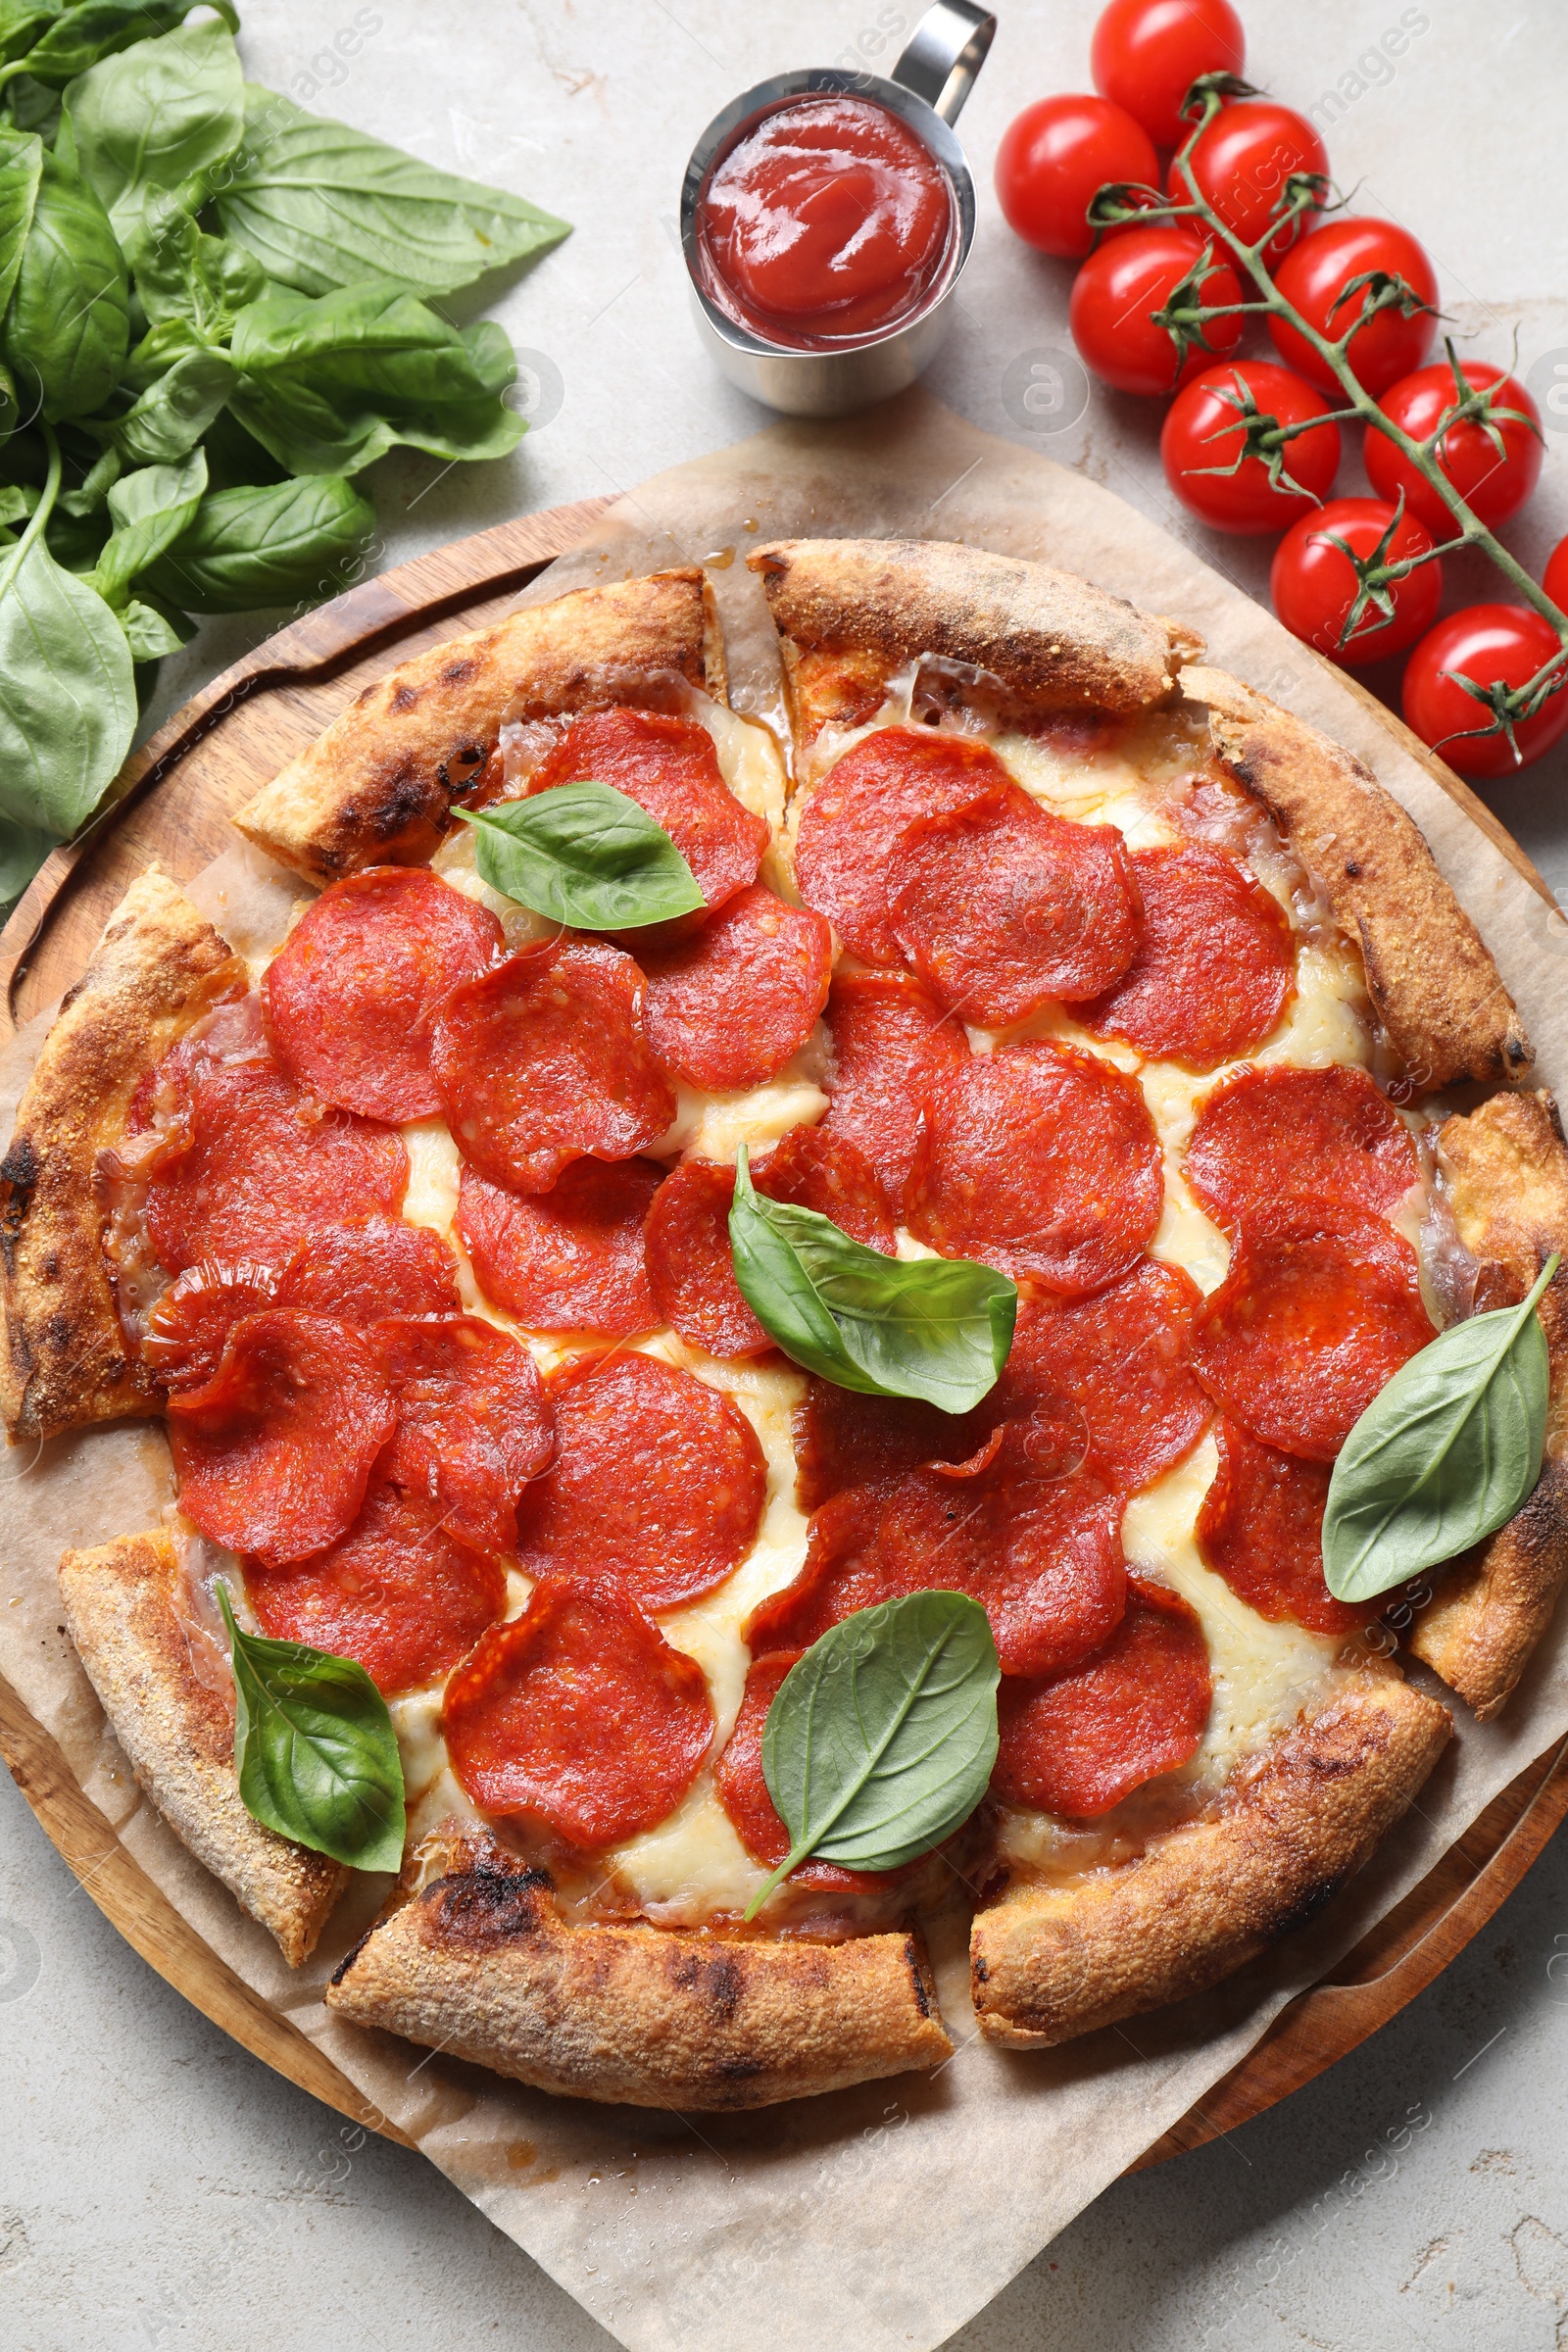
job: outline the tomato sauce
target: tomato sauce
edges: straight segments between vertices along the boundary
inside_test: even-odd
[[[834,95],[788,101],[758,122],[716,166],[699,205],[698,238],[705,292],[735,322],[771,343],[811,351],[864,340],[899,325],[924,309],[947,269],[956,241],[956,207],[946,172],[919,138],[890,109],[865,98]]]

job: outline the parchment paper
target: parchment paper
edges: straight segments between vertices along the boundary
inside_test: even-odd
[[[928,2352],[985,2304],[1073,2217],[1246,2053],[1290,1995],[1318,1977],[1423,1876],[1513,1776],[1568,1733],[1568,1626],[1556,1625],[1498,1724],[1478,1727],[1452,1700],[1460,1734],[1413,1811],[1358,1880],[1302,1935],[1212,1994],[1049,2054],[1004,2054],[975,2037],[961,1948],[937,1953],[944,2009],[958,2048],[944,2068],[749,2116],[715,2118],[555,2100],[398,2040],[333,2023],[320,2004],[320,1985],[373,1910],[376,1888],[361,1886],[297,1976],[141,1800],[60,1624],[54,1569],[61,1548],[154,1525],[170,1489],[162,1435],[131,1427],[86,1433],[0,1462],[5,1503],[0,1666],[141,1865],[227,1965],[319,2044],[366,2095],[366,2120],[393,2118],[452,2180],[634,2352],[806,2352],[846,2340],[862,2352]],[[1568,1077],[1568,927],[1346,688],[1250,600],[1112,494],[1032,453],[980,433],[917,391],[864,417],[829,427],[786,425],[650,481],[612,510],[592,542],[534,582],[524,602],[673,561],[709,560],[724,612],[737,705],[776,715],[778,675],[760,591],[743,557],[769,536],[865,534],[948,538],[1049,561],[1203,630],[1213,658],[1354,749],[1412,812],[1488,940],[1537,1045],[1542,1084]],[[232,917],[265,880],[235,852],[207,871],[197,892],[216,920]],[[0,1075],[4,1131],[46,1020],[14,1046]]]

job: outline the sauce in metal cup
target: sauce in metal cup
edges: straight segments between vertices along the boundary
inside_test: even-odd
[[[780,75],[746,92],[710,124],[688,163],[682,197],[682,240],[700,334],[724,373],[744,390],[784,413],[820,416],[847,413],[906,388],[932,359],[947,330],[951,296],[972,243],[976,214],[972,174],[952,127],[990,45],[996,20],[965,0],[940,0],[921,20],[889,79],[826,69]]]

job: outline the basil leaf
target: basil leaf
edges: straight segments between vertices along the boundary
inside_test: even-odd
[[[202,342],[228,339],[237,312],[262,298],[268,288],[264,272],[250,254],[232,241],[202,232],[188,204],[176,193],[150,193],[138,230],[128,250],[136,290],[148,318],[156,325],[176,318],[191,327]]]
[[[252,1816],[283,1837],[361,1871],[396,1871],[401,1867],[406,1828],[404,1782],[399,1750],[386,1701],[358,1662],[302,1644],[249,1635],[236,1626],[226,1591],[220,1583],[219,1595],[230,1641],[236,1703],[235,1762],[241,1799]]]
[[[230,403],[241,422],[291,473],[357,472],[400,443],[456,460],[506,456],[525,431],[525,421],[498,397],[514,378],[515,361],[501,328],[487,320],[461,331],[392,280],[378,280],[314,299],[278,292],[243,310],[235,319],[231,355],[243,377]]]
[[[75,832],[108,791],[129,748],[138,715],[131,660],[122,629],[105,602],[87,584],[56,562],[42,535],[60,474],[57,453],[51,466],[51,484],[19,544],[0,556],[0,816],[63,839]]]
[[[315,601],[339,593],[354,575],[374,536],[374,510],[344,478],[318,477],[226,490],[207,496],[186,532],[148,572],[142,585],[184,610],[204,613],[251,611],[258,607]]]
[[[44,149],[38,136],[0,128],[0,318],[9,303],[27,239],[41,176]]]
[[[7,65],[23,59],[61,13],[59,0],[0,0],[0,65]]]
[[[206,461],[198,449],[179,466],[150,466],[121,478],[108,493],[107,502],[113,529],[88,582],[113,608],[124,604],[131,583],[188,529],[196,515],[207,486]]]
[[[1329,1591],[1341,1600],[1360,1602],[1458,1554],[1507,1522],[1535,1488],[1543,1462],[1548,1396],[1548,1355],[1537,1304],[1560,1262],[1554,1253],[1522,1305],[1486,1312],[1449,1327],[1404,1364],[1356,1421],[1334,1466],[1323,1527],[1324,1569]]]
[[[60,89],[100,60],[182,24],[199,0],[80,0],[80,4],[56,16],[40,39],[6,68],[6,76],[24,71],[34,79]],[[238,30],[238,18],[230,0],[207,0],[232,30]]]
[[[74,517],[85,517],[96,514],[105,504],[108,491],[118,479],[122,470],[122,462],[118,452],[110,447],[98,457],[75,490],[62,493],[58,502],[60,511]]]
[[[125,264],[99,197],[89,185],[65,171],[53,155],[45,155],[31,218],[4,325],[5,355],[21,385],[37,387],[44,416],[52,421],[89,414],[101,405],[117,381],[129,340],[128,278]]]
[[[187,352],[153,382],[112,428],[115,445],[133,465],[172,461],[192,450],[228,401],[237,378],[229,362],[221,352],[203,349]]]
[[[18,824],[0,816],[0,912],[7,913],[28,885],[54,845],[54,836],[46,831]]]
[[[543,251],[570,233],[569,225],[515,196],[437,171],[361,131],[305,114],[285,98],[248,85],[245,137],[234,173],[216,194],[224,230],[248,248],[275,282],[317,296],[371,279],[393,279],[413,294],[443,294],[466,285],[483,272]]]
[[[838,1386],[864,1394],[919,1397],[955,1415],[971,1409],[993,1387],[1010,1351],[1017,1307],[1017,1289],[1010,1279],[982,1263],[941,1258],[899,1261],[853,1240],[820,1213],[757,1195],[744,1144],[739,1155],[729,1226],[734,1271],[743,1296],[769,1334],[794,1360]]]
[[[821,1637],[789,1671],[769,1709],[761,1742],[766,1786],[791,1838],[790,1852],[746,1908],[750,1920],[777,1884],[809,1855],[854,1870],[889,1871],[928,1851],[966,1820],[986,1791],[998,1750],[999,1655],[985,1610],[969,1595],[930,1590],[856,1613]]]
[[[243,78],[231,31],[220,21],[212,20],[125,49],[96,65],[71,84],[64,101],[75,144],[77,168],[101,197],[122,246],[128,248],[140,228],[149,195],[172,190],[230,156],[241,140],[244,119]]]
[[[553,788],[534,797],[472,811],[454,810],[475,829],[479,877],[506,896],[557,921],[579,929],[617,930],[636,928],[699,909],[706,904],[688,863],[666,832],[634,801],[612,786],[580,780]]]
[[[13,125],[20,131],[36,132],[48,143],[57,137],[62,119],[60,92],[23,73],[14,79],[4,76],[5,86],[0,101],[9,100]]]
[[[195,633],[194,624],[183,620],[183,615],[173,619],[163,609],[139,598],[130,598],[118,612],[133,662],[138,664],[156,662],[180,649]]]

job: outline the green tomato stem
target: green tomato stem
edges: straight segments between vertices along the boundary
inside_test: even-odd
[[[1310,324],[1275,284],[1261,255],[1280,230],[1308,208],[1310,197],[1298,197],[1254,244],[1249,245],[1233,232],[1191,178],[1195,202],[1163,209],[1169,217],[1199,218],[1252,276],[1261,298],[1256,302],[1226,308],[1277,318],[1298,334],[1329,368],[1343,388],[1348,406],[1337,413],[1338,420],[1369,424],[1395,445],[1453,515],[1459,534],[1443,552],[1479,547],[1527,604],[1550,623],[1568,654],[1568,617],[1485,525],[1434,461],[1433,446],[1442,431],[1418,443],[1384,411],[1353,374],[1346,353],[1353,326],[1341,341],[1331,341]],[[1204,110],[1177,156],[1181,163],[1222,103],[1219,93],[1206,92]],[[1532,688],[1557,665],[1554,660],[1531,683]],[[1211,312],[1200,304],[1199,317],[1223,315],[1218,306]]]

